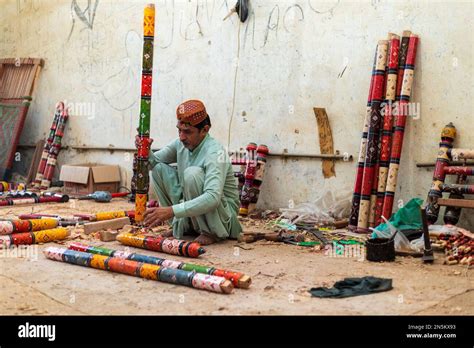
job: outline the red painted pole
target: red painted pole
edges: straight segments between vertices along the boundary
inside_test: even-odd
[[[405,67],[403,74],[402,88],[397,110],[395,113],[395,121],[392,144],[388,177],[387,182],[386,189],[382,211],[382,216],[388,219],[391,217],[393,206],[395,192],[397,183],[400,160],[402,149],[405,128],[407,116],[407,111],[411,94],[414,77],[414,73],[417,48],[419,40],[417,35],[411,34],[409,41]]]
[[[392,136],[393,117],[392,112],[392,106],[400,92],[397,88],[397,82],[399,62],[399,57],[400,39],[398,35],[390,34],[388,65],[386,84],[386,93],[385,98],[386,104],[384,109],[383,124],[381,139],[381,147],[379,155],[379,163],[377,185],[375,195],[372,192],[371,201],[371,214],[369,217],[369,226],[374,227],[381,223],[381,217],[384,197],[388,173],[389,165]],[[400,89],[401,91],[401,82]]]
[[[367,139],[367,147],[363,171],[363,177],[362,181],[360,202],[357,231],[363,233],[369,232],[368,227],[368,222],[370,206],[370,198],[374,180],[378,149],[380,128],[382,117],[380,110],[381,102],[382,104],[385,82],[385,70],[387,62],[388,40],[379,40],[377,48],[377,55],[375,77],[373,88],[370,118]]]
[[[373,86],[375,77],[375,73],[377,54],[377,50],[376,50],[374,58],[371,76],[371,80],[369,90],[366,112],[361,140],[359,150],[359,155],[356,173],[356,177],[355,181],[354,188],[351,211],[349,219],[349,224],[348,228],[354,231],[357,227],[357,224],[359,212],[360,197],[363,175],[363,171],[366,153],[367,142],[367,138],[370,116],[372,98]]]

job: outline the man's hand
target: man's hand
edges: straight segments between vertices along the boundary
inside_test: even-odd
[[[150,227],[150,228],[158,226],[170,219],[174,217],[174,213],[172,207],[157,207],[155,208],[148,208],[145,213],[144,216],[144,224],[146,227]]]

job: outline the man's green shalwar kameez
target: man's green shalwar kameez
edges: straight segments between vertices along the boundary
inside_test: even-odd
[[[193,230],[198,233],[206,234],[220,239],[231,238],[237,238],[242,229],[237,217],[239,206],[238,188],[229,157],[223,146],[208,134],[192,152],[185,148],[179,139],[177,139],[155,153],[151,153],[149,159],[152,170],[151,181],[151,186],[157,195],[161,206],[172,206],[175,217],[172,224],[174,237],[181,238],[185,232]],[[169,165],[177,162],[177,170]]]

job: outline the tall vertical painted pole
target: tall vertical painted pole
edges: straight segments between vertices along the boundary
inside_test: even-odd
[[[150,119],[152,88],[153,48],[154,42],[155,8],[153,4],[148,4],[144,10],[143,32],[144,34],[143,49],[141,91],[140,112],[138,131],[136,138],[137,158],[137,173],[136,184],[135,207],[135,221],[140,225],[143,221],[147,201],[149,185],[149,179],[148,158],[152,140],[150,138]]]

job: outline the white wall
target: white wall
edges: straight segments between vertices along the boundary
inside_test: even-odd
[[[159,147],[175,138],[175,108],[184,99],[199,98],[205,102],[213,122],[212,134],[226,145],[230,128],[230,150],[237,149],[251,141],[267,144],[273,152],[320,153],[316,121],[312,110],[313,106],[326,107],[333,132],[335,149],[357,157],[374,52],[377,40],[386,38],[389,31],[400,34],[407,28],[420,36],[413,101],[421,103],[421,119],[408,121],[396,199],[406,200],[415,196],[425,198],[430,185],[433,168],[417,169],[415,163],[435,160],[440,130],[450,120],[458,127],[457,147],[474,147],[473,115],[473,4],[469,1],[301,1],[251,0],[252,12],[246,23],[241,24],[235,14],[230,20],[221,21],[235,1],[207,0],[156,0],[156,30],[152,111],[152,136],[155,140],[154,147]],[[0,0],[0,57],[43,57],[46,61],[20,143],[33,143],[47,134],[57,100],[88,105],[95,114],[75,115],[69,120],[64,143],[71,145],[133,147],[139,107],[141,55],[142,13],[146,1],[90,0],[91,10],[97,4],[95,13],[86,11],[82,21],[74,9],[75,3],[82,12],[87,6],[87,1]],[[312,159],[282,160],[272,158],[269,162],[260,202],[261,206],[276,207],[286,206],[289,199],[300,202],[313,200],[326,190],[352,190],[356,163],[336,162],[337,178],[323,179],[321,172],[321,161]],[[61,163],[93,161],[121,164],[124,179],[128,184],[131,170],[130,154],[95,151],[64,151],[59,158]],[[344,75],[338,76],[347,64]]]

